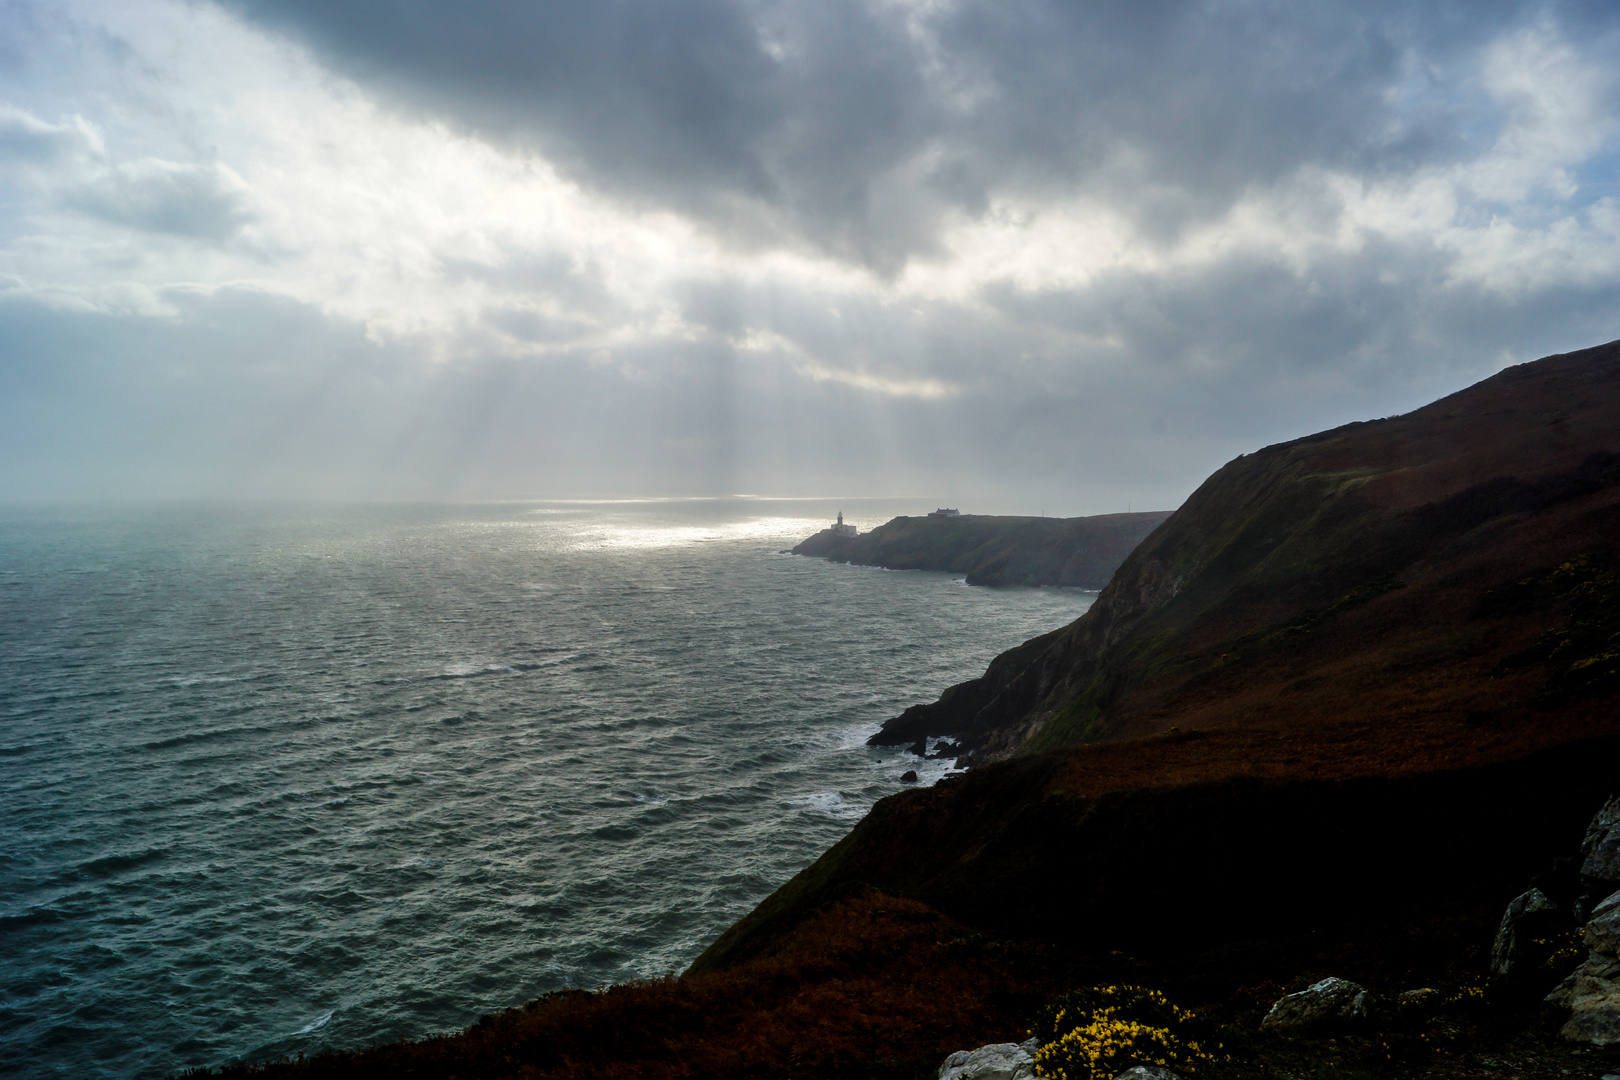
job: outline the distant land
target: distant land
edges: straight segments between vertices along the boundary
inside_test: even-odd
[[[794,554],[824,558],[830,561],[898,570],[926,570],[966,574],[967,584],[990,586],[1057,586],[1101,590],[1130,552],[1172,514],[1165,511],[1064,518],[982,515],[898,517],[866,533],[851,537],[832,528],[817,533],[791,549]]]
[[[1024,1038],[1040,1008],[1075,987],[1153,986],[1217,1024],[1229,1060],[1200,1064],[1201,1080],[1299,1076],[1436,1077],[1599,1075],[1620,1071],[1620,1046],[1571,1047],[1542,998],[1587,955],[1579,927],[1620,879],[1588,869],[1603,837],[1593,819],[1620,783],[1620,342],[1517,366],[1405,416],[1353,424],[1241,456],[1218,471],[1129,555],[1085,616],[996,658],[984,675],[890,721],[881,740],[910,745],[919,734],[953,736],[971,753],[968,773],[881,799],[847,836],[723,934],[680,978],[548,995],[453,1035],[226,1074],[294,1080],[410,1075],[556,1080],[616,1077],[934,1077],[951,1051]],[[1406,1027],[1294,1036],[1261,1031],[1261,1017],[1288,988],[1321,987],[1332,975],[1402,999]],[[1533,897],[1552,925],[1542,960],[1511,977],[1491,974],[1505,910]]]

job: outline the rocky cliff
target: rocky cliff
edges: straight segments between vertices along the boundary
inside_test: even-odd
[[[1239,457],[1214,474],[1125,560],[1094,606],[1076,622],[997,657],[985,674],[891,720],[872,742],[900,746],[925,735],[954,735],[978,764],[1033,750],[1152,734],[1172,727],[1214,729],[1376,718],[1413,732],[1464,725],[1486,738],[1564,703],[1614,691],[1620,604],[1613,537],[1620,533],[1620,342],[1520,365],[1408,415],[1346,426]]]
[[[930,570],[965,574],[969,585],[1049,585],[1101,590],[1130,551],[1170,515],[1167,511],[1068,518],[968,515],[952,518],[900,516],[865,534],[850,538],[825,529],[792,548],[793,553],[840,562],[902,570]]]

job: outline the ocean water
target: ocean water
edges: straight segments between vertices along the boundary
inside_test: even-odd
[[[852,568],[780,554],[828,520],[837,506],[759,501],[369,506],[225,506],[0,511],[0,1074],[37,1077],[160,1076],[191,1066],[273,1058],[450,1030],[548,991],[678,972],[734,920],[839,838],[911,768],[932,783],[946,765],[863,745],[881,721],[977,673],[998,651],[1078,617],[1093,597],[1073,590],[969,588],[949,575]],[[843,503],[852,520],[868,528],[915,505]]]

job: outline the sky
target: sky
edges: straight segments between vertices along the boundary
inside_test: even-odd
[[[1620,338],[1620,5],[1608,3],[929,0],[55,0],[0,0],[0,501],[131,498],[914,497],[993,512],[1083,514],[1174,507],[1210,472],[1239,453],[1338,424],[1406,411],[1512,364]]]

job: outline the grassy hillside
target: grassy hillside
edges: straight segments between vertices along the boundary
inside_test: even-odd
[[[1075,623],[998,658],[985,675],[891,721],[876,741],[899,744],[927,734],[958,736],[982,762],[1028,751],[1152,733],[1174,727],[1207,729],[1362,721],[1447,729],[1446,739],[1488,737],[1572,702],[1620,688],[1615,659],[1620,612],[1615,536],[1620,535],[1620,346],[1610,345],[1516,367],[1407,416],[1351,425],[1240,457],[1210,477],[1169,520],[1131,553],[1092,609]]]
[[[966,515],[956,518],[900,517],[857,537],[840,536],[827,529],[801,542],[792,552],[841,562],[903,570],[930,570],[965,574],[970,585],[1052,585],[1101,590],[1130,551],[1169,516],[1169,511],[1070,518]]]

